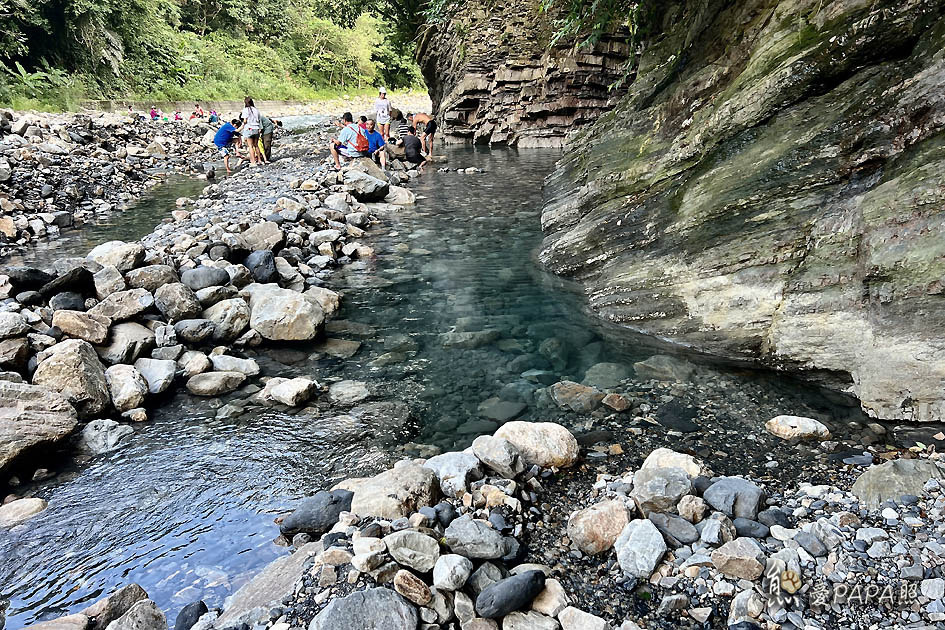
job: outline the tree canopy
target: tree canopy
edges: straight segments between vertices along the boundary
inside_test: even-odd
[[[399,24],[391,20],[393,0],[279,0],[0,0],[0,62],[6,70],[0,77],[0,101],[9,100],[10,94],[60,88],[67,83],[87,94],[107,96],[143,95],[172,98],[237,93],[245,86],[264,91],[274,89],[273,97],[292,97],[293,88],[353,88],[383,83],[395,88],[420,84],[411,43],[399,35]]]

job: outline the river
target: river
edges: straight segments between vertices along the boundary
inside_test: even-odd
[[[376,403],[407,402],[409,419],[396,406],[368,407],[343,415],[318,403],[295,414],[241,404],[254,390],[245,388],[218,401],[177,394],[164,400],[125,448],[87,463],[59,468],[57,477],[40,485],[35,494],[49,500],[49,508],[23,526],[0,533],[0,599],[9,600],[8,630],[76,611],[121,585],[138,582],[172,619],[183,605],[202,598],[213,608],[284,549],[273,542],[279,531],[272,521],[304,497],[340,478],[375,473],[397,457],[397,446],[412,441],[446,448],[465,447],[477,434],[493,432],[497,424],[480,416],[479,405],[494,396],[530,403],[522,417],[536,419],[543,415],[534,405],[534,385],[516,375],[544,363],[537,349],[551,336],[573,340],[573,352],[563,353],[556,374],[578,380],[588,365],[606,360],[630,365],[654,352],[631,343],[612,343],[601,337],[578,296],[562,290],[534,265],[534,251],[539,244],[542,183],[558,156],[554,151],[494,151],[458,148],[448,150],[451,166],[477,166],[484,174],[430,173],[412,186],[420,198],[416,206],[389,216],[369,231],[368,242],[379,252],[376,259],[353,263],[337,273],[331,287],[344,293],[342,320],[360,325],[336,326],[334,335],[363,343],[357,354],[346,362],[304,347],[276,348],[252,353],[268,376],[305,374],[325,383],[346,377],[368,382]],[[22,259],[48,262],[53,256],[82,253],[101,240],[139,237],[173,209],[176,196],[197,194],[193,183],[174,183],[157,191],[152,198],[103,227],[81,230]],[[442,345],[443,332],[501,330],[501,340],[471,350]],[[777,392],[803,401],[815,398],[814,388],[791,382]]]

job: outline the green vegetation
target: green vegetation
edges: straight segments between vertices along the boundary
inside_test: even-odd
[[[313,99],[341,92],[358,92],[383,83],[393,89],[423,84],[404,25],[411,3],[381,0],[0,0],[0,105],[70,109],[82,98],[127,98],[165,100],[241,99],[246,93],[262,99]]]

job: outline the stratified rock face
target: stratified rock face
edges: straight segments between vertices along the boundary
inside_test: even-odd
[[[593,50],[572,51],[572,42],[551,48],[552,25],[550,17],[537,11],[538,3],[526,2],[474,0],[463,4],[463,8],[448,23],[430,30],[420,43],[417,56],[429,89],[436,116],[442,123],[442,135],[447,141],[531,147],[559,147],[574,127],[593,121],[602,113],[612,108],[621,92],[609,89],[623,74],[629,47],[623,37],[604,38]]]
[[[939,237],[945,225],[945,95],[945,4],[929,0],[813,3],[799,0],[727,2],[713,0],[672,5],[663,17],[662,36],[644,51],[636,79],[619,106],[574,141],[549,182],[551,197],[541,217],[546,236],[540,258],[552,271],[583,281],[592,308],[605,320],[727,357],[754,360],[773,367],[805,372],[856,394],[869,414],[888,419],[941,420],[945,417],[945,240]]]

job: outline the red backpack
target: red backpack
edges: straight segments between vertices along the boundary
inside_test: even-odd
[[[363,130],[358,126],[352,123],[351,126],[353,126],[357,133],[353,148],[352,149],[361,153],[368,153],[370,148],[369,141]]]

